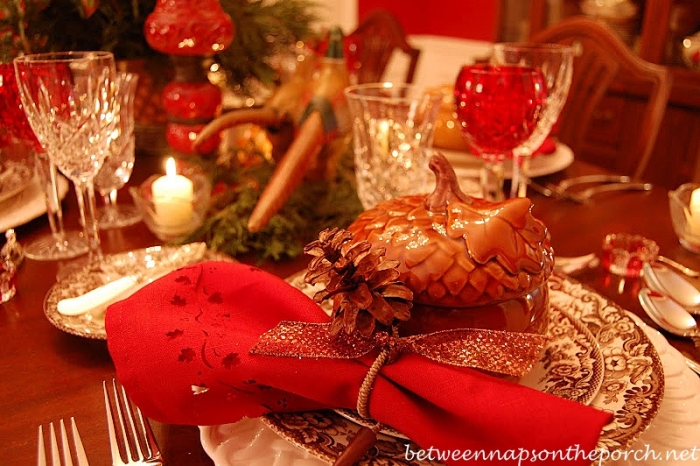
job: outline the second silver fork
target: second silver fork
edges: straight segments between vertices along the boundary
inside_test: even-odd
[[[112,379],[111,390],[107,387],[107,381],[103,382],[106,412],[113,466],[162,465],[162,457],[147,419],[143,417],[139,408],[132,404],[123,387],[117,385],[116,380]]]
[[[53,421],[49,426],[49,439],[51,455],[51,466],[74,466],[72,454],[75,458],[77,466],[89,466],[88,462],[74,418],[71,417],[71,428],[73,440],[73,446],[70,445],[63,418],[60,421],[60,428],[61,446],[63,462],[62,462]],[[47,466],[48,462],[44,441],[43,427],[40,425],[38,429],[38,453],[37,466]]]

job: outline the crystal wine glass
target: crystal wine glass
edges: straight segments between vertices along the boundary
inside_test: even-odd
[[[500,201],[506,198],[503,191],[504,177],[503,161],[511,154],[513,149],[526,140],[535,129],[541,117],[546,95],[543,76],[537,69],[521,66],[470,65],[462,67],[457,77],[454,89],[456,112],[463,136],[484,161],[484,165],[481,171],[481,184],[485,199]]]
[[[119,102],[115,97],[117,89],[115,63],[113,53],[98,51],[82,52],[53,52],[26,55],[13,59],[21,100],[29,122],[38,139],[60,171],[74,183],[79,205],[81,221],[88,244],[88,267],[96,265],[102,258],[99,234],[95,214],[94,179],[108,153],[110,141],[118,121]]]
[[[493,46],[492,63],[500,65],[517,65],[531,67],[540,70],[545,80],[547,96],[539,122],[532,135],[528,138],[513,151],[513,173],[510,197],[524,197],[527,193],[529,164],[533,153],[539,148],[550,133],[560,114],[564,105],[571,85],[573,66],[573,50],[570,46],[559,44],[514,43],[500,43]]]
[[[102,229],[120,228],[134,224],[141,220],[141,214],[135,205],[117,204],[117,191],[123,187],[130,178],[135,160],[134,113],[134,102],[138,80],[138,74],[123,72],[117,75],[118,87],[117,97],[120,101],[120,110],[117,116],[119,121],[111,141],[108,154],[100,170],[94,180],[95,187],[104,200],[104,206],[97,211],[98,226]]]
[[[23,246],[26,256],[35,260],[54,260],[69,259],[87,253],[88,247],[80,231],[64,230],[62,211],[59,197],[57,180],[58,174],[55,166],[50,160],[44,148],[39,144],[23,110],[15,77],[15,71],[12,63],[0,64],[0,129],[17,140],[24,141],[24,146],[33,153],[36,170],[45,200],[47,212],[51,233],[42,235]]]

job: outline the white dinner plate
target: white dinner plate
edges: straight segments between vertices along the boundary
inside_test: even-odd
[[[46,212],[46,203],[42,189],[37,175],[35,176],[27,187],[14,196],[1,202],[0,203],[0,232],[22,225],[38,217]],[[63,200],[68,191],[69,183],[63,176],[58,176],[58,191],[60,200]]]
[[[530,162],[529,177],[537,177],[552,174],[567,168],[574,160],[574,155],[572,150],[566,145],[557,141],[555,144],[555,151],[550,154],[540,154],[533,157]],[[459,178],[478,178],[480,169],[483,163],[478,157],[470,153],[465,152],[434,148],[433,150],[443,153],[450,162]],[[504,167],[506,180],[512,178],[512,160],[506,160]]]
[[[655,347],[663,363],[666,387],[662,403],[654,421],[640,438],[627,449],[631,452],[641,452],[641,456],[622,457],[612,462],[610,466],[680,466],[700,463],[700,378],[686,366],[684,358],[680,352],[670,345],[663,335],[647,325],[635,315],[630,312],[626,313],[643,329]],[[684,452],[688,456],[686,460],[681,459]]]

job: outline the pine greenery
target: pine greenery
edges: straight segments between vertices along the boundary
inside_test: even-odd
[[[96,11],[87,19],[81,0],[6,0],[0,3],[0,62],[6,62],[21,54],[49,51],[88,50],[103,50],[113,52],[118,60],[154,57],[160,55],[147,44],[143,32],[144,22],[156,4],[156,0],[101,0]],[[282,0],[275,2],[259,0],[219,0],[222,7],[231,17],[235,26],[234,41],[230,47],[215,57],[221,64],[231,82],[241,84],[248,78],[255,78],[267,85],[274,81],[276,74],[270,63],[272,57],[300,39],[314,37],[313,24],[319,19],[314,10],[319,6],[312,0]]]

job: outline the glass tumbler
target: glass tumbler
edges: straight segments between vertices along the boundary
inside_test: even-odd
[[[353,120],[354,156],[358,196],[364,208],[369,209],[382,201],[400,196],[425,193],[428,189],[432,174],[428,167],[432,144],[435,123],[442,99],[441,92],[428,92],[414,85],[386,83],[370,83],[347,87],[345,93]]]

